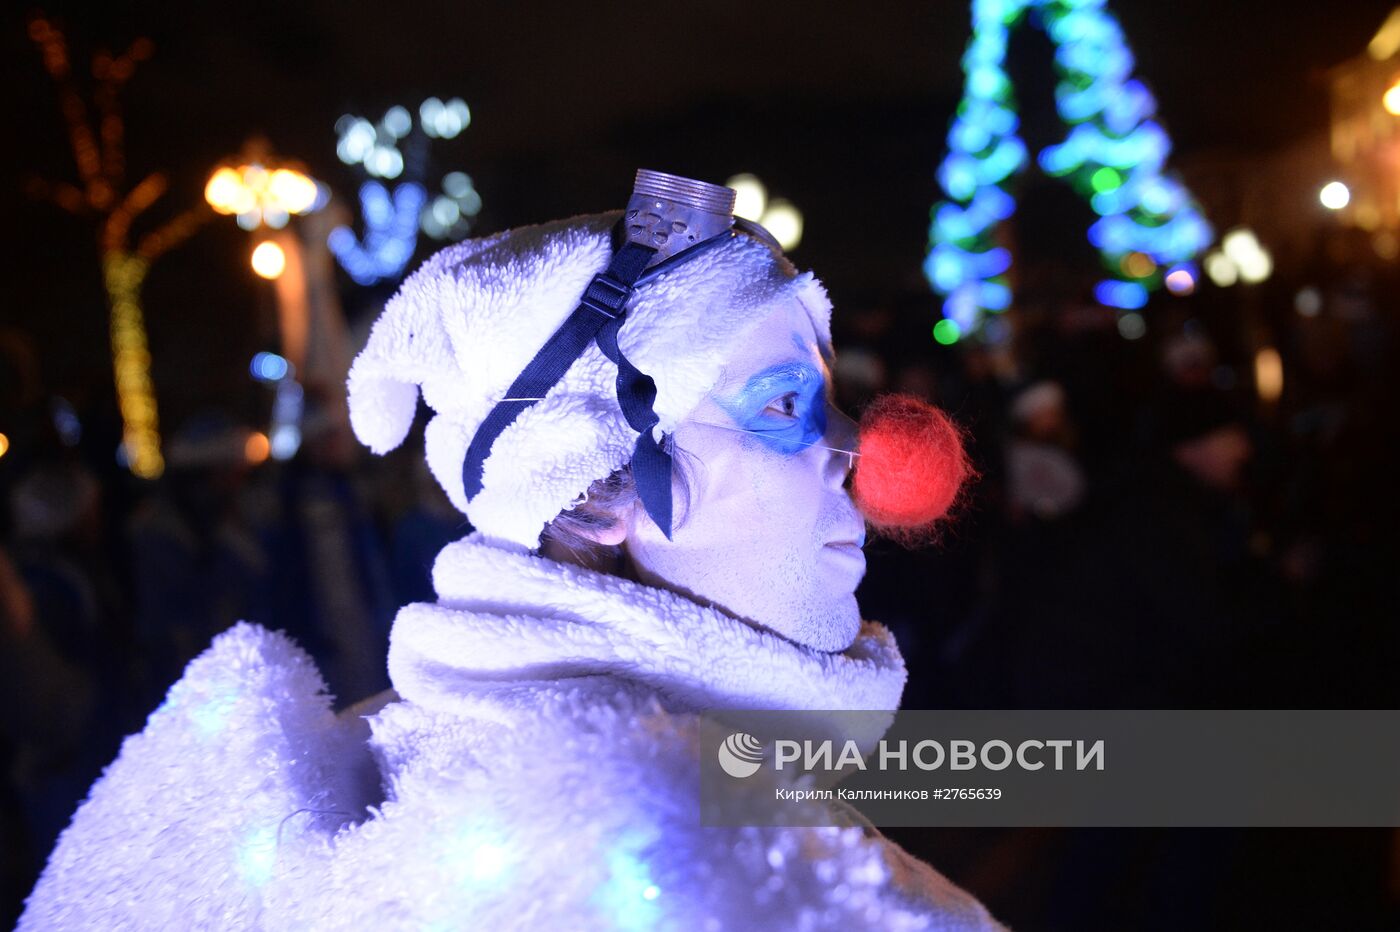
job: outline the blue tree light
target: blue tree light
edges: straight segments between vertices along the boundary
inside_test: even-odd
[[[434,239],[462,239],[469,231],[483,204],[470,176],[458,170],[442,177],[439,191],[433,194],[425,183],[428,139],[450,140],[470,126],[471,114],[466,102],[457,97],[446,102],[431,96],[418,107],[416,129],[414,113],[402,105],[392,106],[377,123],[348,113],[337,120],[337,155],[344,163],[360,167],[373,178],[399,181],[392,190],[374,179],[361,186],[359,197],[365,231],[362,240],[348,227],[337,227],[328,237],[328,246],[354,281],[365,286],[400,276],[413,255],[420,232]]]
[[[965,75],[964,97],[948,130],[948,152],[936,175],[946,198],[931,210],[930,249],[923,271],[935,290],[945,296],[943,338],[976,332],[986,314],[1004,310],[1012,300],[1006,277],[1011,258],[996,242],[996,228],[1015,211],[1010,184],[1029,160],[1024,142],[1016,135],[1019,123],[1005,58],[1010,32],[1032,18],[1055,44],[1056,109],[1067,130],[1065,139],[1038,152],[1035,160],[1046,174],[1066,179],[1100,217],[1087,232],[1111,277],[1095,289],[1096,298],[1108,306],[1131,310],[1145,306],[1149,292],[1163,285],[1163,271],[1191,262],[1213,240],[1213,232],[1183,184],[1162,171],[1172,143],[1155,119],[1156,101],[1144,84],[1131,76],[1136,62],[1116,19],[1105,9],[1105,0],[972,0],[973,34],[961,61]]]
[[[408,182],[397,185],[392,194],[380,183],[372,181],[361,186],[359,197],[365,233],[361,241],[348,226],[336,227],[328,236],[328,246],[354,281],[363,286],[398,276],[407,265],[416,246],[421,213],[427,201],[426,191],[420,183]]]
[[[1146,289],[1139,283],[1109,280],[1101,282],[1095,287],[1095,296],[1098,301],[1106,306],[1126,310],[1134,310],[1142,308],[1147,303],[1148,294]]]

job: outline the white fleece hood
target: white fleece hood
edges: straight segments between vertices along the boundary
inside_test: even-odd
[[[612,256],[610,233],[621,211],[524,227],[450,246],[428,259],[390,300],[348,373],[350,421],[358,438],[376,453],[385,453],[402,443],[414,419],[419,391],[436,413],[425,432],[427,463],[455,506],[494,542],[522,549],[538,548],[541,530],[592,484],[629,462],[638,435],[626,421],[616,396],[617,367],[592,343],[542,401],[528,408],[498,436],[484,465],[482,491],[467,503],[461,474],[466,451],[476,431],[519,374],[575,308],[592,277],[606,268]],[[618,345],[635,367],[655,380],[657,432],[671,433],[717,383],[725,361],[775,301],[794,296],[806,309],[822,342],[829,342],[830,303],[822,286],[810,273],[800,274],[753,237],[738,235],[641,286],[628,303]]]
[[[438,555],[433,574],[439,603],[408,605],[399,612],[391,636],[388,668],[396,691],[405,699],[434,710],[489,718],[508,725],[537,701],[534,690],[596,676],[640,684],[661,694],[672,711],[733,709],[896,710],[908,674],[892,634],[881,624],[865,621],[855,642],[841,654],[807,648],[676,594],[568,564],[490,546],[479,533],[449,546]]]

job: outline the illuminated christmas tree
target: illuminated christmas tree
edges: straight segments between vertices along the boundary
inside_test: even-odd
[[[1189,291],[1198,275],[1192,260],[1211,242],[1213,232],[1182,183],[1163,172],[1171,141],[1155,119],[1156,101],[1144,85],[1133,77],[1134,60],[1115,18],[1104,9],[1105,0],[973,0],[973,35],[961,62],[965,76],[964,95],[948,133],[949,150],[937,174],[946,199],[934,205],[925,273],[936,291],[947,297],[934,336],[946,344],[976,330],[986,314],[1005,310],[1013,301],[1008,274],[1013,257],[996,242],[996,227],[1016,210],[1011,183],[1028,163],[1028,150],[1019,135],[1014,89],[1004,67],[1010,32],[1029,20],[1045,31],[1055,48],[1056,108],[1068,132],[1062,142],[1047,147],[1036,157],[1042,170],[1071,184],[1100,218],[1087,231],[1109,274],[1094,288],[1097,300],[1108,306],[1131,311],[1145,306],[1150,291],[1165,282],[1172,291]]]

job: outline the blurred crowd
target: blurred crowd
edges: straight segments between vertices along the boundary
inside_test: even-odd
[[[979,477],[934,547],[910,551],[876,540],[860,595],[863,611],[894,629],[911,671],[905,708],[1395,707],[1396,500],[1388,476],[1396,426],[1396,333],[1384,315],[1278,315],[1285,380],[1281,395],[1261,398],[1250,334],[1187,302],[1153,316],[1146,337],[1125,340],[1113,311],[1091,307],[1024,308],[993,326],[985,343],[938,347],[927,336],[931,299],[922,296],[838,314],[838,400],[853,413],[882,391],[912,392],[944,406],[966,429]],[[309,390],[301,450],[285,462],[266,458],[265,437],[226,411],[202,411],[168,434],[165,475],[154,485],[133,481],[113,457],[120,431],[111,402],[60,399],[37,387],[19,341],[5,343],[7,451],[0,459],[5,504],[0,569],[0,821],[4,920],[11,920],[62,826],[91,783],[214,634],[243,618],[287,631],[313,654],[342,705],[385,688],[384,651],[396,606],[433,597],[429,571],[438,548],[469,531],[410,447],[380,460],[359,451],[336,418],[318,418],[316,393]],[[1011,924],[1035,929],[1260,927],[1310,908],[1277,896],[1289,878],[1314,893],[1306,901],[1383,925],[1396,919],[1398,850],[1389,832],[1292,832],[1008,831],[904,832],[889,834],[955,876]]]
[[[1066,302],[1050,312],[1028,307],[1000,322],[985,344],[933,350],[902,310],[867,310],[838,339],[838,385],[848,409],[883,391],[914,391],[939,403],[966,427],[980,477],[935,548],[911,551],[877,541],[860,595],[863,612],[892,626],[911,670],[904,708],[1395,708],[1400,697],[1397,579],[1400,503],[1389,478],[1399,433],[1400,365],[1392,291],[1375,281],[1309,293],[1267,292],[1246,308],[1192,299],[1148,312],[1149,332],[1128,340],[1116,313]],[[1024,929],[1389,929],[1400,927],[1400,833],[1387,830],[890,830],[890,835],[979,893],[1001,919]]]
[[[7,505],[0,559],[0,695],[7,713],[0,717],[0,904],[0,924],[11,920],[68,817],[128,734],[138,731],[186,666],[221,631],[244,619],[288,632],[316,658],[331,693],[348,703],[387,688],[385,653],[390,623],[399,604],[433,599],[429,570],[439,548],[471,530],[434,483],[421,456],[408,449],[384,460],[360,455],[341,423],[319,416],[311,392],[297,456],[278,464],[267,457],[267,437],[222,411],[201,411],[166,438],[164,475],[153,485],[136,482],[113,457],[121,426],[98,405],[83,411],[61,398],[31,397],[24,417],[9,418],[8,450],[0,462]]]
[[[901,362],[890,348],[845,353],[863,377],[844,382],[850,406],[881,390],[916,391],[946,407],[968,430],[980,478],[937,548],[907,552],[886,545],[875,550],[861,596],[866,613],[893,626],[915,671],[905,703],[911,707],[1048,708],[1391,707],[1396,699],[1393,579],[1397,510],[1385,456],[1399,433],[1388,400],[1397,397],[1394,365],[1358,361],[1340,333],[1331,349],[1301,344],[1288,354],[1290,383],[1279,399],[1259,399],[1252,355],[1227,345],[1198,318],[1171,320],[1157,340],[1123,341],[1109,312],[1085,307],[1085,320],[1026,329],[998,346],[961,347],[939,362],[924,356]],[[1354,347],[1390,360],[1396,350],[1390,330],[1370,329]]]

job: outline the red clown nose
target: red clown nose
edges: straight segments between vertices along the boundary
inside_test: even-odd
[[[862,514],[877,531],[892,532],[899,538],[927,530],[947,514],[972,471],[958,427],[939,409],[911,395],[886,395],[875,399],[866,409],[860,422],[858,462],[853,482],[853,497]]]

